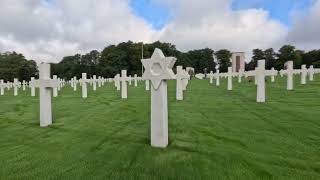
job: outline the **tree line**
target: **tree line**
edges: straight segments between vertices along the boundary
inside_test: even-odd
[[[93,50],[85,54],[77,54],[65,57],[57,64],[52,64],[52,74],[57,74],[60,78],[70,79],[75,76],[80,78],[82,73],[87,73],[90,78],[93,75],[108,77],[113,77],[124,69],[126,69],[129,75],[137,74],[141,77],[142,69],[141,58],[150,58],[155,48],[160,48],[166,56],[173,56],[178,58],[175,66],[180,65],[184,67],[191,67],[195,68],[195,73],[202,73],[211,71],[215,72],[215,66],[219,63],[220,72],[226,72],[228,67],[231,66],[230,59],[233,53],[225,48],[217,51],[207,48],[182,52],[176,49],[176,46],[172,44],[158,41],[153,43],[148,44],[136,43],[129,41],[114,45],[110,45],[104,48],[101,52]],[[300,68],[301,64],[311,65],[320,68],[320,50],[314,50],[306,52],[298,49],[290,45],[284,45],[277,52],[271,48],[264,50],[255,48],[252,52],[252,57],[250,62],[246,63],[246,70],[251,70],[255,68],[259,59],[266,59],[266,69],[273,67],[278,70],[282,69],[285,62],[290,60],[294,61],[295,68]],[[12,81],[14,77],[20,80],[29,80],[31,76],[38,76],[36,61],[25,59],[24,55],[13,52],[7,52],[5,53],[0,53],[0,79]]]

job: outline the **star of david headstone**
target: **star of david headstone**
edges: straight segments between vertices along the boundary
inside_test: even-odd
[[[175,75],[172,69],[176,61],[176,57],[165,57],[162,51],[161,50],[156,48],[151,58],[149,59],[144,59],[143,58],[142,63],[145,69],[145,71],[142,77],[145,79],[150,80],[154,89],[158,89],[160,85],[163,80],[175,79]]]

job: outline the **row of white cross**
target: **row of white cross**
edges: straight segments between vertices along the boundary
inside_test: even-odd
[[[101,85],[105,82],[114,82],[117,90],[121,90],[121,98],[127,98],[127,83],[131,84],[131,80],[134,79],[134,85],[137,86],[137,80],[145,80],[146,84],[146,90],[151,90],[151,145],[155,147],[160,147],[165,148],[168,144],[168,115],[167,92],[167,80],[172,79],[176,79],[177,92],[176,96],[177,100],[183,100],[183,91],[186,90],[190,77],[186,71],[181,66],[177,66],[177,74],[174,74],[172,69],[176,60],[174,57],[165,57],[160,49],[156,49],[150,59],[145,59],[141,60],[144,67],[145,67],[145,71],[142,77],[138,77],[135,74],[134,78],[127,77],[127,71],[122,69],[121,76],[118,73],[114,78],[102,80]],[[53,94],[56,95],[59,88],[61,88],[68,83],[76,90],[77,82],[82,86],[82,97],[87,98],[87,83],[92,83],[94,90],[96,87],[96,77],[94,76],[91,81],[87,79],[86,73],[82,73],[82,78],[78,80],[74,78],[67,82],[58,80],[57,76],[50,77],[50,64],[43,63],[39,65],[39,79],[35,80],[33,77],[28,86],[32,87],[32,94],[34,95],[35,87],[39,88],[40,112],[40,127],[46,127],[52,124],[52,99],[51,97],[53,88]],[[18,80],[15,80],[12,86],[19,86]]]
[[[146,90],[151,90],[151,145],[154,147],[158,147],[163,148],[167,147],[169,139],[168,132],[168,112],[167,89],[167,80],[176,79],[176,100],[183,100],[183,92],[186,88],[190,77],[181,66],[177,66],[177,74],[174,73],[172,69],[177,59],[173,57],[165,57],[160,49],[156,49],[150,59],[141,59],[142,63],[145,69],[145,71],[142,77],[134,77],[135,82],[134,83],[137,87],[137,80],[145,80],[146,86]],[[41,64],[39,68],[39,80],[35,80],[31,81],[31,85],[40,88],[40,126],[45,127],[52,124],[51,90],[53,88],[58,88],[60,84],[56,78],[50,79],[50,64]],[[218,70],[216,74],[211,73],[210,78],[210,82],[213,83],[213,76],[216,80],[216,85],[220,85],[220,77],[228,77],[228,89],[232,91],[232,77],[236,76],[240,76],[239,82],[241,82],[241,77],[246,76],[254,76],[258,87],[257,101],[262,103],[265,99],[265,76],[272,76],[273,81],[278,72],[274,70],[265,70],[265,60],[258,61],[258,66],[254,71],[235,73],[232,72],[230,67],[228,73],[221,73],[220,75]],[[118,73],[114,78],[105,80],[108,82],[114,82],[115,87],[119,92],[121,89],[121,96],[124,100],[128,97],[127,92],[127,83],[131,84],[131,79],[127,75],[126,70],[121,70],[121,77]],[[85,99],[87,96],[87,83],[91,82],[87,79],[87,75],[83,72],[82,77],[78,82],[74,77],[70,82],[75,89],[76,83],[80,83],[82,87],[82,95]],[[293,79],[292,77],[295,72],[298,73],[298,70],[293,70],[293,62],[287,62],[287,69],[279,73],[282,74],[286,74],[288,77],[288,84]],[[309,73],[312,72],[316,73],[319,71],[311,69]],[[304,73],[303,78],[305,75],[305,71],[303,68],[300,73]],[[94,79],[92,83],[96,82]]]
[[[220,86],[220,78],[228,78],[227,88],[230,92],[233,88],[232,83],[232,77],[238,77],[238,82],[241,83],[242,81],[242,77],[254,77],[257,88],[257,97],[256,101],[264,103],[266,99],[265,94],[265,78],[269,76],[271,77],[271,82],[275,82],[275,77],[280,73],[281,77],[286,74],[287,78],[287,90],[293,90],[293,78],[295,74],[301,74],[301,84],[306,84],[307,76],[309,76],[309,81],[313,81],[315,73],[320,73],[320,69],[316,69],[311,65],[307,70],[306,65],[302,65],[300,69],[293,69],[293,61],[288,61],[285,65],[286,69],[278,71],[273,68],[272,67],[270,71],[265,69],[265,60],[258,60],[258,66],[252,71],[246,71],[232,72],[232,67],[229,67],[227,73],[219,73],[218,65],[216,73],[211,72],[207,75],[210,79],[210,84],[213,84],[213,79],[217,80],[216,81],[216,86]],[[198,78],[201,79],[205,76],[203,75],[197,75]]]

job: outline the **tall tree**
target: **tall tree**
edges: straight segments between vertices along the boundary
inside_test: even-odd
[[[294,46],[290,45],[284,45],[279,49],[279,53],[277,55],[278,58],[276,62],[276,69],[279,70],[283,68],[284,64],[288,61],[292,61],[294,62],[294,66],[295,68],[299,68],[301,65],[302,57],[302,53],[301,51],[297,51]]]
[[[214,53],[216,57],[216,59],[220,67],[220,71],[222,72],[226,72],[228,71],[228,67],[232,66],[231,65],[231,60],[232,54],[229,50],[223,49],[218,51],[217,51]]]
[[[275,67],[276,63],[276,54],[273,49],[274,48],[268,48],[270,49],[266,49],[264,52],[264,54],[266,62],[266,68],[268,69],[272,69],[270,68]]]
[[[14,78],[18,78],[20,81],[25,80],[30,80],[30,77],[34,76],[35,78],[38,74],[37,70],[37,66],[34,60],[28,60],[21,54],[19,54],[15,52],[7,52],[5,53],[0,53],[0,79],[2,79],[5,81],[13,81]]]

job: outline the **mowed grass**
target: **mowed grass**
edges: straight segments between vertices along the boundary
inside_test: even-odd
[[[239,85],[235,77],[233,91],[227,91],[225,78],[220,87],[211,86],[208,80],[192,80],[189,84],[188,89],[185,93],[185,100],[180,102],[175,100],[175,81],[169,81],[169,133],[170,143],[167,149],[159,149],[150,147],[150,92],[144,91],[144,83],[140,82],[138,87],[129,86],[128,100],[120,100],[120,92],[116,91],[112,82],[94,92],[90,89],[88,99],[82,100],[80,87],[76,93],[69,87],[65,87],[60,93],[59,97],[53,99],[54,124],[46,128],[39,128],[39,108],[38,97],[31,97],[29,88],[26,92],[20,91],[19,97],[13,97],[13,91],[7,92],[5,96],[0,97],[0,179],[8,180],[13,179],[170,179],[245,179],[295,179],[320,180],[320,76],[316,76],[314,82],[310,82],[306,85],[299,85],[300,78],[296,76],[295,91],[286,91],[286,78],[277,78],[276,83],[267,82],[267,103],[259,104],[255,102],[256,88],[253,83],[245,82]]]

